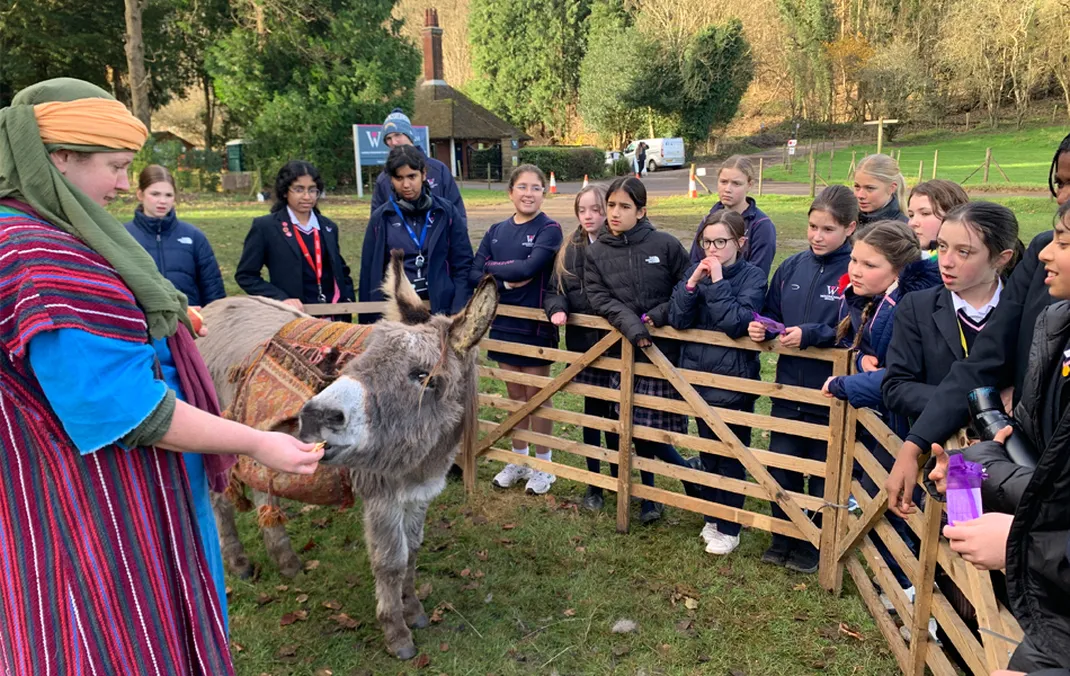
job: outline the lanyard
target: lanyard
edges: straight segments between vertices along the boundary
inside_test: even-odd
[[[313,229],[313,233],[315,256],[315,260],[312,258],[300,232],[297,234],[297,240],[305,259],[313,270],[316,276],[316,280],[319,291],[319,298],[320,302],[325,302],[327,297],[323,294],[322,279],[323,270],[322,261],[321,241],[318,229]]]
[[[423,250],[429,228],[431,221],[431,209],[428,209],[425,216],[425,223],[418,240],[415,232],[404,217],[392,195],[389,200],[394,210],[405,227],[411,239],[417,248],[417,256],[415,262],[417,268],[422,267],[424,261]]]
[[[960,318],[956,317],[958,327],[959,331],[961,344],[964,352],[964,357],[968,357],[968,351],[967,342],[962,327],[962,323]]]

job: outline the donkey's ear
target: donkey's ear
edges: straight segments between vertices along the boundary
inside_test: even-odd
[[[431,317],[429,310],[425,307],[404,272],[404,252],[400,249],[392,249],[382,290],[387,300],[387,307],[383,317],[390,321],[396,321],[411,325],[421,324],[429,321]]]
[[[472,297],[462,311],[453,317],[449,333],[450,346],[459,354],[464,355],[481,340],[489,328],[495,316],[499,301],[499,295],[496,282],[492,276],[486,274],[477,287]]]

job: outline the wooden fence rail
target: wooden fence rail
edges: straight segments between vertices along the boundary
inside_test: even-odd
[[[888,472],[873,451],[881,448],[894,458],[902,442],[874,411],[857,409],[810,389],[675,368],[655,345],[638,351],[602,318],[570,314],[569,324],[605,330],[605,337],[584,353],[484,339],[481,347],[549,360],[562,365],[556,376],[540,377],[481,364],[478,372],[484,382],[512,382],[540,388],[527,403],[483,390],[471,403],[459,460],[468,492],[475,489],[478,457],[520,464],[617,493],[617,530],[626,533],[630,526],[629,503],[632,496],[808,541],[820,548],[819,583],[828,591],[839,594],[846,570],[905,675],[919,676],[927,669],[940,676],[959,673],[946,652],[928,636],[929,618],[933,616],[967,672],[980,676],[1006,666],[1009,655],[1023,636],[1017,622],[996,599],[990,574],[980,572],[952,551],[940,533],[946,510],[943,503],[926,497],[921,511],[905,519],[906,538],[888,515],[888,495],[883,488]],[[708,406],[695,386],[716,388],[828,408],[828,426]],[[759,344],[712,331],[652,329],[653,336],[828,361],[835,376],[848,373],[850,354],[842,349],[784,349],[775,341]],[[634,455],[632,439],[666,442],[684,449],[734,458],[742,462],[751,480],[733,479]],[[788,520],[745,508],[737,509],[635,481],[633,470],[729,491],[781,506]],[[728,426],[738,425],[825,441],[828,445],[826,461],[802,459],[744,445]],[[619,434],[618,451],[515,427],[529,416],[567,425],[587,427]],[[619,465],[617,479],[569,464],[516,455],[502,445],[508,436],[572,455]],[[633,424],[634,405],[703,420],[718,438],[708,439]],[[552,407],[553,397],[562,393],[596,398],[619,405],[617,420]],[[825,495],[817,496],[783,490],[769,468],[790,470],[825,479]],[[620,390],[575,383],[572,378],[588,366],[620,373]],[[313,315],[381,313],[384,303],[349,303],[305,307]],[[672,385],[678,399],[633,394],[634,376],[663,379]],[[879,545],[915,585],[913,601],[903,592]],[[501,305],[500,315],[545,321],[543,311]],[[853,495],[861,511],[851,514],[845,507]],[[820,529],[812,519],[817,513],[823,513]],[[959,613],[964,598],[973,609]],[[619,356],[606,355],[619,345]],[[961,596],[954,604],[946,594]],[[886,610],[885,598],[895,610]]]

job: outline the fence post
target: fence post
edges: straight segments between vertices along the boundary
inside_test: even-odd
[[[487,185],[488,191],[491,187],[491,163],[487,163]]]
[[[919,183],[923,181],[923,166],[924,162],[923,160],[919,160],[918,181]]]
[[[934,152],[934,156],[932,170],[932,179],[937,179],[938,153],[938,148]]]
[[[790,170],[789,163],[789,151],[786,145],[783,149],[783,161],[782,163],[785,168]]]
[[[929,498],[925,506],[923,532],[918,534],[921,540],[919,559],[919,578],[913,581],[916,592],[910,629],[911,633],[910,648],[910,676],[924,676],[927,652],[930,644],[928,629],[928,621],[931,615],[935,574],[940,543],[940,531],[943,512],[943,503]]]
[[[971,112],[967,111],[966,116],[966,120],[965,131],[968,132],[970,127],[970,113]]]
[[[847,176],[848,181],[852,180],[853,176],[856,169],[856,151],[852,151],[852,155],[851,162],[848,169]]]
[[[842,589],[844,564],[836,558],[842,533],[847,533],[847,514],[837,505],[846,504],[840,500],[840,494],[849,495],[851,474],[850,467],[844,460],[848,450],[846,444],[849,436],[847,432],[848,406],[843,400],[834,400],[830,408],[829,427],[830,431],[826,460],[824,500],[828,506],[822,513],[819,567],[819,584],[826,590],[838,595]],[[833,364],[833,373],[840,376],[848,373],[848,355],[844,352]]]
[[[992,151],[991,147],[986,148],[986,152],[985,157],[983,168],[983,184],[988,184],[989,180],[989,174],[992,157]]]
[[[816,157],[812,151],[809,156],[809,185],[810,183],[809,196],[812,198],[816,195]]]
[[[634,365],[635,361],[633,344],[626,338],[621,341],[621,375],[618,456],[617,525],[617,532],[628,533],[630,522],[632,437]]]
[[[833,167],[834,154],[835,150],[833,147],[830,151],[829,158],[828,177],[830,182],[832,181]]]
[[[896,163],[900,165],[901,159],[901,149],[896,150]]]
[[[476,451],[478,440],[478,429],[479,425],[478,412],[478,394],[475,394],[466,405],[465,421],[463,432],[461,450],[461,467],[466,496],[470,497],[474,493],[476,486]]]
[[[757,196],[762,196],[763,192],[764,166],[764,158],[759,157],[758,179],[757,192]]]

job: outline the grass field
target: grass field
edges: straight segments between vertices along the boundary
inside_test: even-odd
[[[1027,127],[1019,131],[957,133],[949,130],[935,131],[898,137],[891,143],[885,142],[883,153],[900,153],[900,167],[909,185],[918,181],[919,162],[924,162],[922,180],[931,179],[934,151],[939,150],[937,177],[962,182],[984,161],[986,148],[992,147],[993,158],[1008,176],[1007,182],[993,163],[989,177],[989,189],[1017,187],[1045,188],[1050,160],[1055,148],[1069,130],[1064,126]],[[828,151],[816,155],[816,168],[818,175],[828,182],[848,183],[851,179],[848,175],[852,154],[859,160],[865,155],[876,151],[876,130],[872,129],[872,141],[866,144],[834,150],[830,180]],[[767,168],[764,175],[766,180],[808,182],[808,158],[799,153],[790,174],[781,164]],[[977,171],[965,185],[971,188],[981,187],[983,171]],[[809,139],[799,139],[800,146],[808,143]]]
[[[897,671],[893,658],[850,584],[839,599],[822,592],[815,577],[799,575],[757,561],[770,539],[763,531],[744,529],[740,549],[727,558],[706,555],[698,538],[702,517],[672,509],[653,527],[634,526],[629,536],[615,533],[615,497],[608,493],[606,510],[594,516],[578,509],[584,486],[562,479],[555,484],[551,497],[526,497],[519,488],[505,493],[489,488],[497,464],[480,462],[478,493],[467,501],[460,483],[452,483],[431,508],[417,583],[427,595],[425,606],[437,621],[415,635],[422,657],[404,664],[387,655],[374,616],[374,587],[363,544],[359,507],[345,511],[288,504],[290,536],[309,567],[296,581],[282,580],[269,564],[251,514],[240,519],[246,548],[263,573],[253,582],[229,579],[232,636],[239,675],[488,674],[725,674],[754,676],[792,674],[891,674]],[[266,205],[213,199],[180,203],[179,215],[204,229],[215,249],[229,292],[236,293],[232,274],[251,220],[266,212]],[[804,247],[807,198],[768,196],[759,202],[778,227],[778,261]],[[331,198],[323,210],[341,225],[343,252],[356,277],[368,206],[347,198]],[[655,222],[686,240],[713,199],[670,198],[654,201],[650,212]],[[1045,198],[999,199],[1016,210],[1021,221],[1023,242],[1049,226],[1054,204]],[[474,240],[507,211],[501,216],[486,208],[472,226]],[[553,405],[579,411],[582,399],[568,394],[555,396]],[[470,205],[502,202],[503,194],[474,191]],[[637,622],[636,633],[614,634],[610,629],[621,618]],[[556,434],[578,440],[580,429],[558,424]],[[755,429],[753,446],[767,447],[767,434]],[[484,390],[502,393],[502,384],[485,380]],[[767,513],[766,505],[750,499],[746,508]],[[556,460],[578,465],[579,458],[556,453]],[[130,214],[129,203],[112,205],[116,214]],[[679,490],[679,482],[658,480],[662,487]],[[766,360],[763,377],[771,379],[773,362]],[[359,624],[339,618],[341,612]]]

